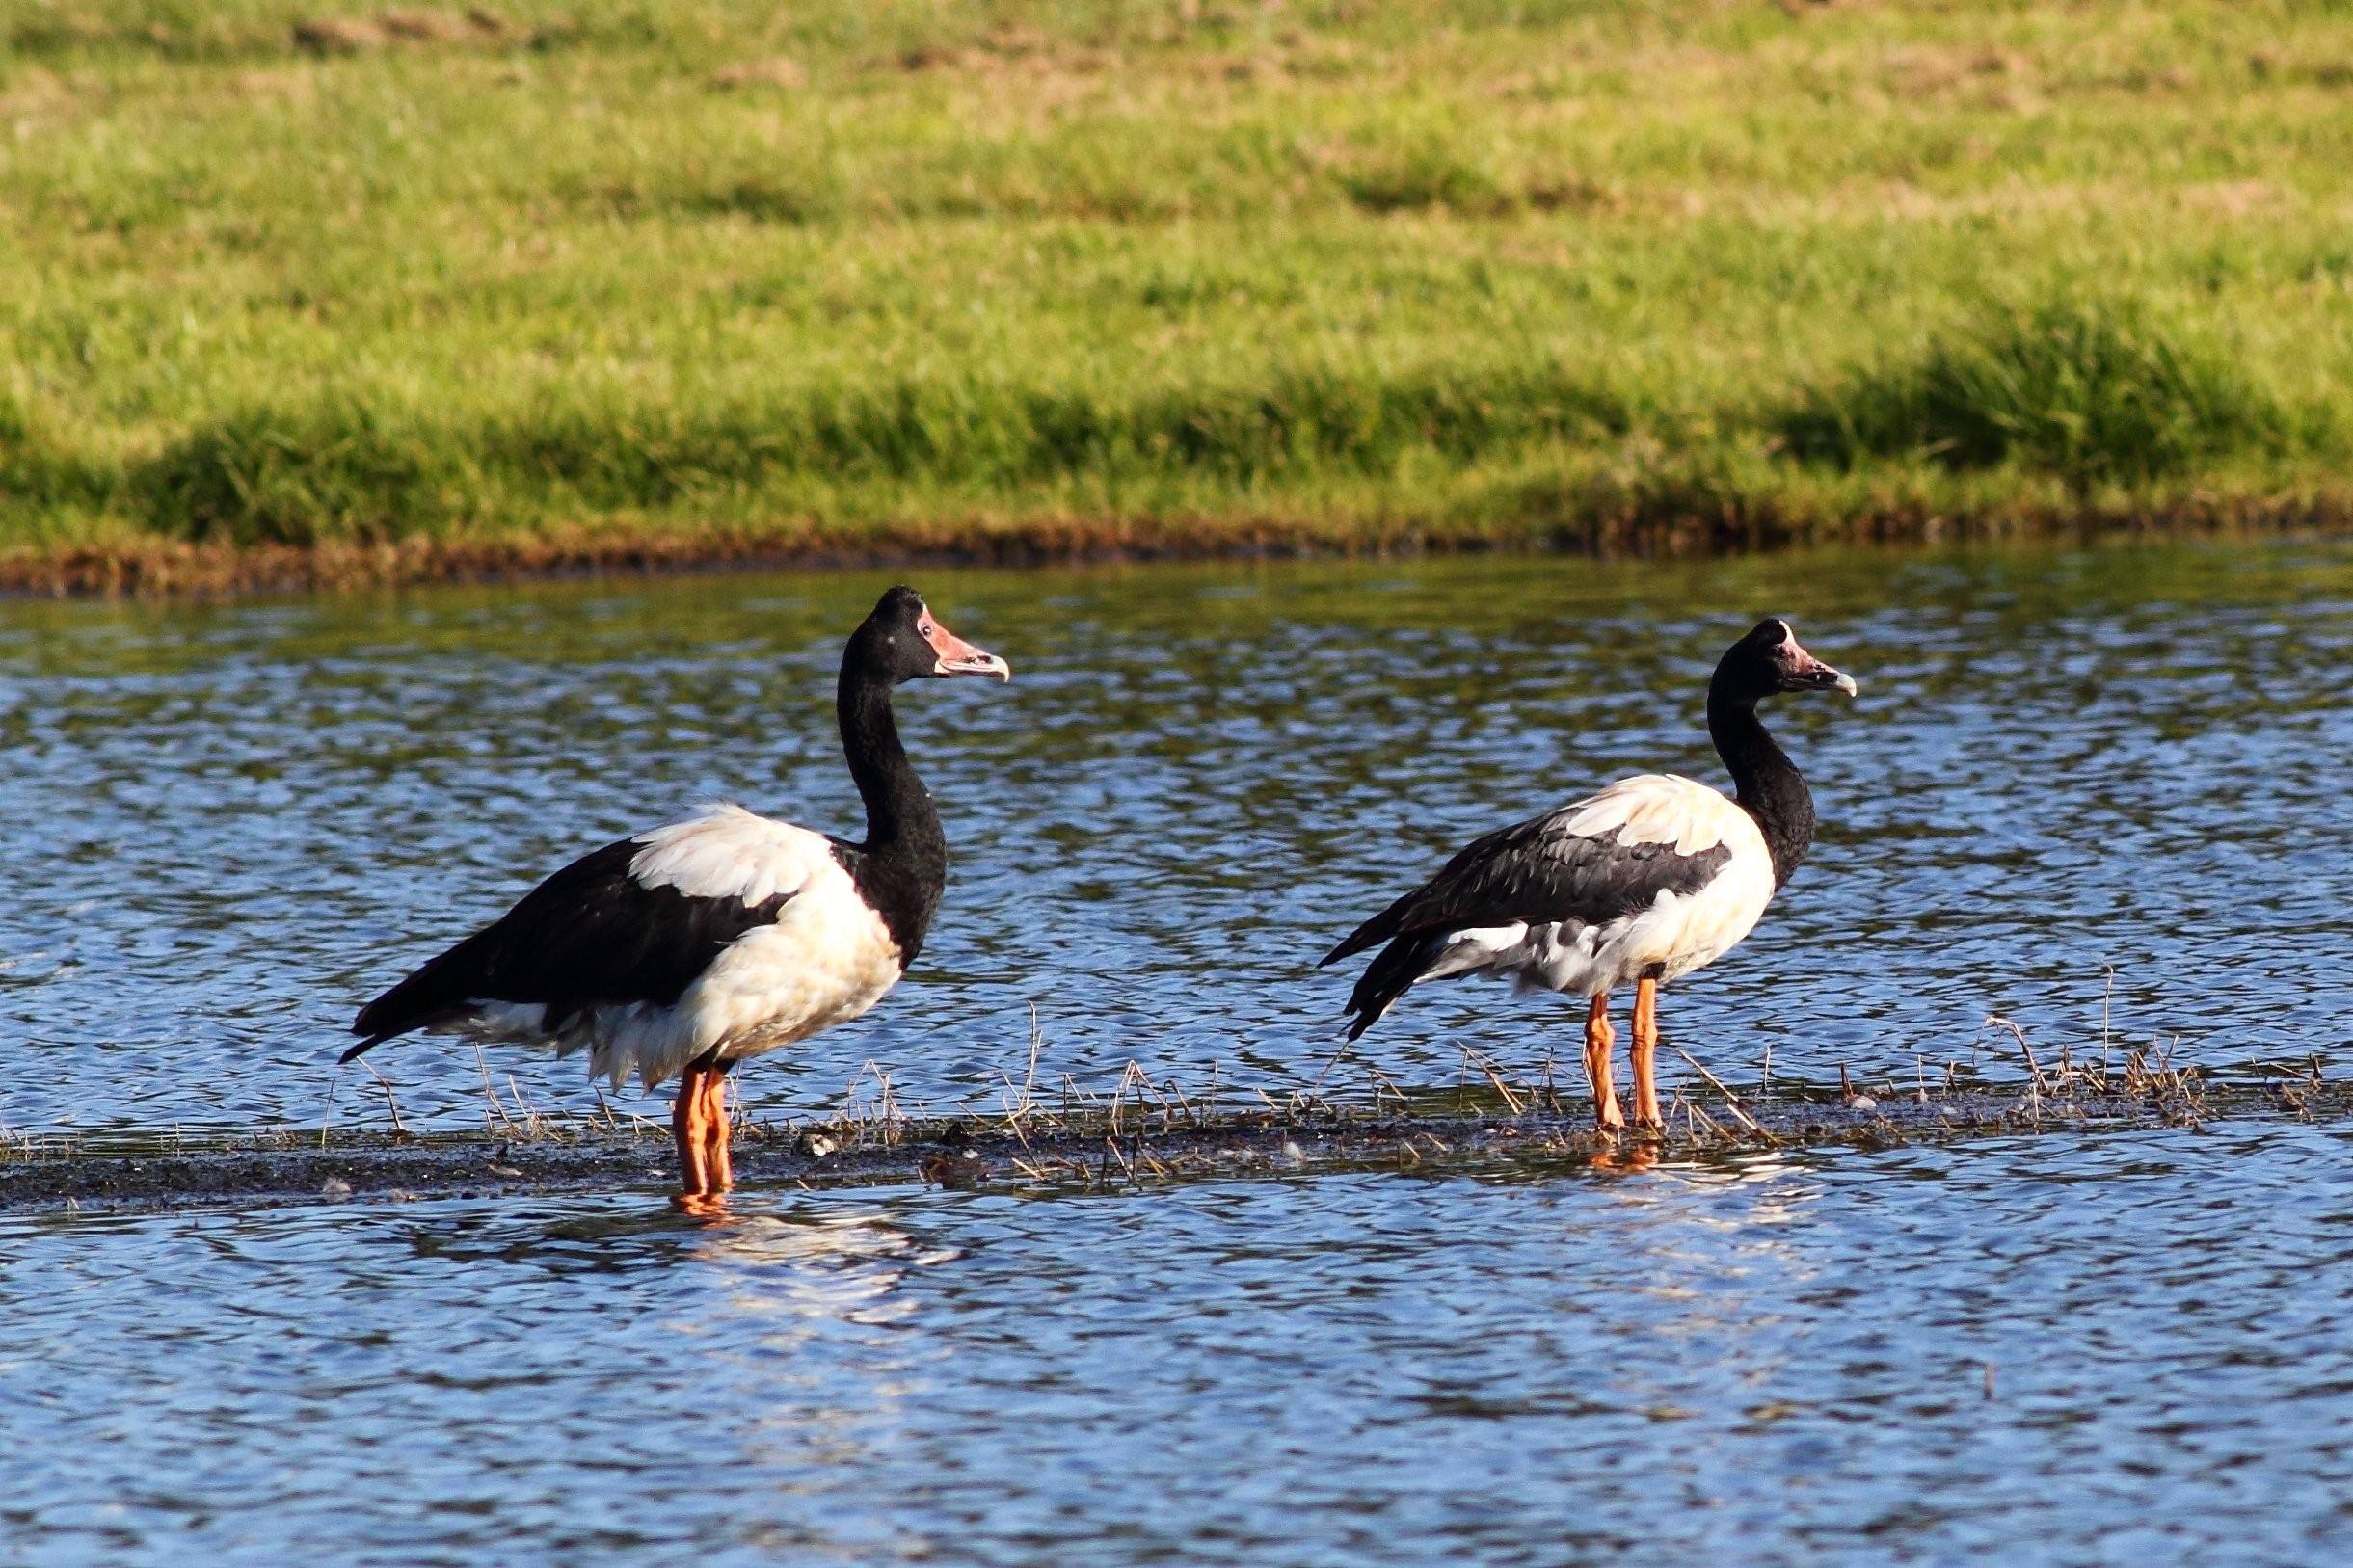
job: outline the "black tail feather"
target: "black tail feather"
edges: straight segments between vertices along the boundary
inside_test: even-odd
[[[448,1019],[483,991],[490,931],[479,933],[429,961],[361,1010],[350,1030],[364,1037],[337,1059],[346,1064],[383,1042]]]
[[[1338,943],[1319,961],[1319,967],[1324,967],[1371,948],[1397,936],[1410,910],[1423,895],[1425,890],[1418,889],[1398,898],[1380,912],[1365,921]]]
[[[393,1038],[393,1034],[381,1033],[372,1035],[348,1049],[337,1057],[338,1066],[348,1064],[389,1038]]]
[[[1369,965],[1352,991],[1345,1011],[1351,1019],[1347,1038],[1356,1040],[1374,1024],[1396,999],[1424,975],[1452,934],[1440,931],[1410,934],[1394,939]]]

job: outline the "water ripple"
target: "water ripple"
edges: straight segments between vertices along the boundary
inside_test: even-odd
[[[1778,723],[1815,783],[1825,822],[1815,856],[1750,943],[1670,997],[1669,1034],[1728,1076],[1807,1075],[2018,1070],[1978,1029],[1997,1010],[2046,1041],[2156,1043],[2213,1064],[2336,1054],[2353,1027],[2353,864],[2341,852],[2341,767],[2353,739],[2340,676],[2353,652],[2353,551],[2298,545],[1893,555],[1865,552],[1686,564],[1507,559],[1413,565],[1169,568],[1077,574],[925,573],[942,615],[1022,671],[1011,688],[921,687],[903,704],[914,747],[949,818],[957,859],[947,909],[919,973],[872,1018],[740,1075],[758,1113],[831,1105],[869,1056],[920,1105],[985,1100],[1026,1068],[1032,1003],[1046,1031],[1045,1077],[1103,1086],[1133,1057],[1162,1076],[1298,1079],[1329,1057],[1346,977],[1310,968],[1324,943],[1470,836],[1638,769],[1718,775],[1699,726],[1700,687],[1713,655],[1757,611],[1778,610],[1863,682],[1858,703],[1784,703]],[[725,795],[836,830],[856,826],[828,707],[838,643],[879,579],[743,577],[169,609],[18,602],[0,608],[0,808],[20,829],[0,849],[0,1124],[11,1128],[237,1127],[382,1117],[330,1064],[356,1004],[584,848]],[[1464,984],[1416,994],[1369,1040],[1370,1059],[1395,1079],[1450,1080],[1465,1043],[1525,1073],[1569,1042],[1573,1008]],[[462,1127],[484,1113],[472,1053],[413,1041],[378,1053],[411,1123]],[[592,1107],[576,1070],[503,1054],[492,1064],[538,1106]]]

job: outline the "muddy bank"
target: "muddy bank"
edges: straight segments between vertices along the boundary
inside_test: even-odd
[[[2124,535],[2279,537],[2353,531],[2353,510],[2306,498],[2197,499],[2150,510],[2008,508],[1972,515],[1915,509],[1836,518],[1763,506],[1644,506],[1573,518],[1534,516],[1521,525],[1297,518],[1042,518],[1008,524],[946,522],[834,530],[726,532],[554,533],[538,538],[233,545],[157,539],[0,555],[0,594],[38,597],[219,598],[445,583],[477,583],[703,572],[1084,565],[1171,561],[1371,557],[1503,552],[1573,554],[1599,558],[1729,553],[1834,543],[1904,545],[1997,539],[2099,540]]]
[[[1873,1100],[1678,1103],[1662,1138],[1602,1137],[1581,1109],[1491,1108],[1417,1114],[1323,1107],[1190,1116],[1135,1115],[1078,1124],[1036,1119],[743,1128],[734,1159],[741,1187],[877,1187],[907,1183],[1020,1189],[1118,1188],[1192,1178],[1373,1168],[1438,1168],[1537,1162],[1625,1169],[1654,1160],[1779,1148],[1827,1154],[1996,1135],[2068,1135],[2266,1118],[2336,1119],[2353,1116],[2353,1089],[2300,1080],[2274,1085],[2131,1093],[1953,1092]],[[585,1129],[513,1136],[279,1138],[203,1149],[98,1153],[37,1146],[0,1162],[0,1210],[160,1210],[303,1202],[666,1189],[674,1180],[669,1141],[654,1133]]]

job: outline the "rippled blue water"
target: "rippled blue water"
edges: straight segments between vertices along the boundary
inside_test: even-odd
[[[2353,1544],[2353,1339],[2341,1310],[2353,1228],[2345,1129],[2281,1123],[1668,1165],[1203,1183],[1117,1196],[750,1191],[721,1223],[675,1219],[648,1188],[572,1201],[341,1206],[151,1218],[0,1217],[0,1559],[37,1561],[1295,1563],[1562,1562],[1629,1554],[1758,1561],[2338,1562]],[[871,1057],[914,1103],[985,1102],[1025,1069],[1034,1004],[1045,1077],[1102,1087],[1132,1058],[1178,1079],[1297,1083],[1328,1060],[1345,976],[1310,967],[1325,943],[1466,837],[1638,768],[1717,775],[1699,728],[1700,684],[1719,648],[1768,610],[1863,680],[1858,703],[1790,702],[1780,721],[1826,819],[1816,856],[1749,944],[1668,997],[1669,1037],[1727,1074],[1911,1076],[1924,1062],[2016,1070],[1979,1026],[1997,1009],[2050,1045],[2167,1039],[2209,1066],[2342,1057],[2353,1031],[2343,770],[2353,747],[2353,551],[2292,544],[1604,565],[1560,560],[922,576],[944,619],[1016,663],[1011,688],[921,687],[903,711],[960,857],[926,965],[871,1019],[739,1075],[756,1113],[823,1108]],[[13,1131],[378,1122],[382,1104],[330,1066],[355,1005],[578,851],[717,794],[853,829],[827,703],[838,644],[880,581],[714,578],[207,607],[0,604],[0,1122]],[[1466,1043],[1525,1073],[1570,1036],[1565,1003],[1460,985],[1415,996],[1368,1041],[1370,1060],[1402,1081],[1451,1079]],[[473,1054],[426,1040],[379,1053],[411,1122],[463,1127],[483,1114]],[[490,1065],[541,1107],[594,1104],[574,1072],[501,1053]]]
[[[1348,976],[1312,968],[1328,943],[1469,837],[1642,769],[1722,777],[1701,729],[1701,688],[1716,653],[1762,612],[1789,614],[1814,648],[1860,677],[1860,700],[1786,700],[1778,724],[1814,784],[1825,826],[1814,857],[1747,945],[1668,995],[1668,1035],[1728,1076],[1834,1076],[1838,1065],[1901,1078],[1948,1060],[2013,1071],[1980,1037],[1989,1012],[2012,1015],[2046,1044],[2098,1038],[2107,986],[2112,1037],[2219,1065],[2336,1050],[2353,1039],[2353,878],[2341,781],[2353,745],[2353,552],[2338,545],[1918,554],[1855,552],[1676,564],[1504,559],[1401,565],[1165,568],[1083,574],[922,573],[942,618],[1015,662],[1012,686],[924,682],[901,702],[913,750],[947,814],[957,859],[946,910],[918,973],[870,1019],[737,1075],[756,1114],[831,1105],[870,1057],[913,1104],[987,1101],[1026,1072],[1032,1004],[1045,1034],[1040,1076],[1102,1087],[1132,1058],[1179,1080],[1298,1081],[1328,1060]],[[333,1054],[357,1005],[581,851],[723,795],[828,830],[858,828],[829,710],[838,647],[883,579],[730,577],[200,607],[0,604],[0,1125],[21,1129],[297,1124],[383,1118],[374,1086],[334,1088]],[[1369,1039],[1371,1060],[1399,1081],[1451,1079],[1465,1042],[1526,1073],[1575,1037],[1567,1004],[1461,982],[1417,993]],[[472,1052],[427,1040],[377,1052],[412,1124],[464,1126],[483,1114]],[[490,1065],[544,1108],[594,1106],[577,1070],[504,1053]]]
[[[1619,1556],[1739,1561],[2334,1562],[2353,1552],[2353,1334],[2340,1308],[2353,1226],[2344,1129],[2285,1125],[1663,1167],[1637,1175],[1360,1176],[1201,1184],[1120,1197],[750,1194],[728,1223],[674,1221],[645,1199],[329,1208],[178,1218],[1,1220],[0,1535],[23,1560],[448,1562],[1552,1563]]]

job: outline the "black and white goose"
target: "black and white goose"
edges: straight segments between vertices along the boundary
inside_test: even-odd
[[[911,588],[892,588],[848,640],[838,679],[838,719],[848,766],[869,816],[866,839],[854,844],[725,804],[598,850],[550,876],[495,922],[430,961],[360,1012],[347,1062],[386,1040],[418,1029],[443,1029],[589,1052],[591,1073],[618,1084],[633,1070],[649,1089],[680,1076],[672,1123],[689,1208],[710,1201],[733,1185],[723,1079],[732,1066],[868,1012],[915,961],[943,892],[948,852],[939,813],[908,761],[894,720],[893,690],[910,678],[1010,675],[1006,662],[951,635]]]
[[[1757,702],[1776,693],[1834,690],[1853,696],[1857,683],[1802,649],[1785,621],[1763,621],[1723,655],[1708,685],[1707,729],[1737,787],[1734,797],[1681,776],[1646,775],[1622,780],[1595,795],[1470,843],[1428,882],[1357,928],[1322,960],[1326,965],[1386,943],[1359,979],[1349,1001],[1350,1040],[1358,1037],[1417,981],[1483,973],[1590,999],[1584,1061],[1603,1128],[1624,1127],[1613,1081],[1609,994],[1628,982],[1637,987],[1631,1050],[1637,1125],[1663,1125],[1653,1076],[1657,988],[1716,960],[1746,937],[1809,847],[1817,818],[1805,781],[1756,717]]]

